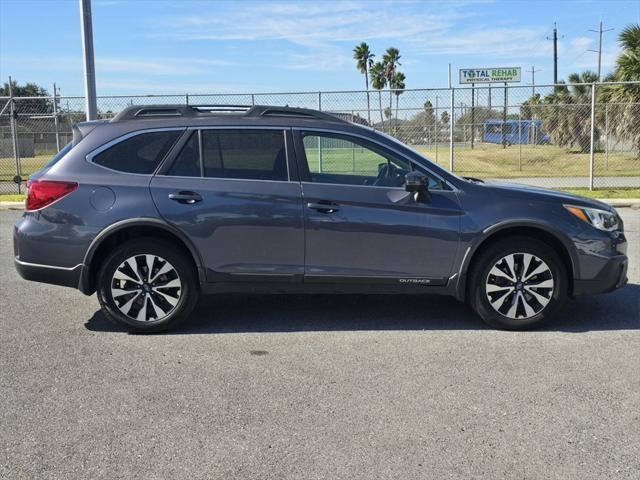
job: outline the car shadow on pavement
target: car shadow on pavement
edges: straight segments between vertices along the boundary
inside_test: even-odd
[[[388,330],[481,330],[490,328],[483,323],[468,306],[452,298],[432,295],[419,296],[413,295],[218,295],[204,297],[186,322],[167,334],[189,334],[267,332]],[[537,331],[549,331],[583,332],[587,331],[640,329],[640,285],[631,284],[610,294],[584,297],[569,302],[564,311],[555,320]],[[90,331],[127,331],[108,321],[101,311],[97,311],[84,326]]]

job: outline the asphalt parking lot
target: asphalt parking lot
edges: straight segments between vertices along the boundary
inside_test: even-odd
[[[605,479],[640,478],[640,210],[623,209],[622,213],[631,245],[630,285],[612,294],[581,298],[570,304],[561,318],[541,331],[514,333],[495,331],[485,327],[467,307],[451,299],[435,297],[313,296],[213,297],[201,303],[188,323],[175,333],[151,336],[131,335],[110,325],[100,313],[97,300],[74,290],[22,281],[12,266],[11,229],[20,212],[0,211],[0,287],[2,294],[0,360],[0,478],[178,478],[263,479],[486,478]]]

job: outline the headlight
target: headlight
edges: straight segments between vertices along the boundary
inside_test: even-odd
[[[564,208],[577,217],[582,220],[601,230],[608,231],[612,231],[617,229],[619,225],[617,213],[609,211],[572,205],[564,205]]]

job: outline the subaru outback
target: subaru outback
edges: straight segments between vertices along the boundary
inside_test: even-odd
[[[26,210],[14,229],[15,267],[25,279],[73,287],[88,295],[96,293],[106,317],[135,331],[152,332],[170,328],[189,317],[201,293],[381,293],[446,294],[467,302],[484,321],[497,328],[527,330],[557,315],[568,297],[611,291],[626,284],[626,242],[621,219],[613,208],[600,202],[565,193],[505,183],[495,183],[456,176],[390,136],[325,112],[290,107],[157,105],[128,107],[110,120],[80,122],[73,127],[73,140],[27,181]]]

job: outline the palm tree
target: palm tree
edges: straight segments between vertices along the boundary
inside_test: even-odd
[[[390,84],[390,87],[396,97],[396,103],[395,126],[395,131],[397,135],[398,121],[399,123],[398,111],[399,97],[403,92],[405,88],[405,84],[406,76],[401,72],[396,72],[394,75]]]
[[[640,24],[633,24],[626,27],[620,34],[618,40],[623,50],[616,61],[616,65],[615,76],[618,81],[636,81],[640,80]]]
[[[370,52],[369,46],[364,41],[354,48],[353,53],[354,53],[353,57],[357,62],[357,68],[360,73],[364,74],[365,78],[365,85],[367,97],[367,107],[369,124],[371,124],[370,109],[370,98],[368,89],[369,83],[369,71],[373,65],[374,54]]]
[[[586,71],[579,74],[575,72],[568,76],[568,85],[562,84],[555,87],[552,93],[546,96],[541,103],[546,106],[539,110],[544,130],[550,134],[555,144],[565,147],[578,147],[583,154],[590,150],[590,122],[585,120],[590,119],[591,88],[589,84],[597,81],[597,73]],[[599,130],[595,129],[595,139],[599,139]]]
[[[383,57],[383,61],[385,76],[390,89],[393,87],[391,87],[392,80],[396,73],[397,67],[401,65],[399,61],[401,57],[398,49],[394,47],[388,47]],[[391,90],[390,90],[389,95],[389,108],[392,109],[392,98],[393,96]]]
[[[383,114],[381,94],[381,90],[385,88],[387,81],[385,75],[384,66],[381,62],[377,62],[372,65],[370,69],[371,79],[371,87],[378,91],[379,103],[379,108],[381,124],[382,129],[384,126],[384,119]]]
[[[640,84],[620,84],[608,86],[600,89],[602,101],[611,103],[609,110],[610,118],[616,118],[613,128],[616,137],[633,142],[634,147],[640,158]],[[640,81],[640,24],[631,24],[621,31],[618,38],[622,51],[616,60],[616,65],[612,80],[619,81]]]

